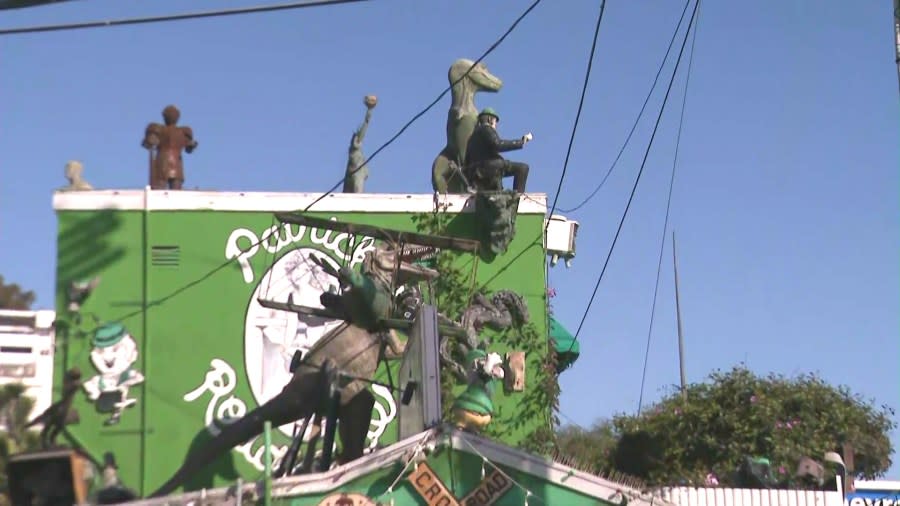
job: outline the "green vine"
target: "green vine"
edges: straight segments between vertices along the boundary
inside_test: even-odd
[[[528,451],[541,454],[549,454],[556,446],[556,429],[558,425],[559,391],[556,354],[549,339],[540,333],[535,324],[530,322],[523,325],[513,326],[490,338],[495,342],[501,342],[512,350],[525,352],[527,362],[526,387],[524,392],[515,394],[520,397],[515,410],[507,412],[500,408],[484,431],[486,436],[495,439],[503,439],[510,434],[527,430],[522,437],[521,447]],[[471,297],[471,273],[459,268],[458,253],[443,251],[436,256],[434,268],[440,272],[440,276],[433,285],[435,303],[440,313],[451,318],[458,319],[467,307]],[[447,207],[443,206],[433,212],[417,214],[412,218],[419,232],[435,235],[451,235],[448,231],[450,223],[456,214],[446,213]],[[458,381],[449,368],[441,368],[441,397],[448,400],[454,397],[454,390],[459,386]],[[442,407],[444,418],[450,419],[452,402],[444,401]],[[537,425],[534,420],[542,420]]]

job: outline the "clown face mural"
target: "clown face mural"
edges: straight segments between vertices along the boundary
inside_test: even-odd
[[[93,337],[93,349],[90,356],[93,364],[99,373],[83,384],[90,400],[95,402],[98,412],[111,414],[104,424],[109,425],[118,423],[122,412],[126,408],[135,404],[138,400],[128,397],[129,387],[142,383],[144,379],[143,375],[132,368],[138,357],[137,345],[134,339],[120,323],[107,323],[97,329]]]

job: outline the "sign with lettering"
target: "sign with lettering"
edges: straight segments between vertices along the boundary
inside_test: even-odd
[[[356,493],[339,493],[328,496],[318,503],[318,506],[375,506],[376,504],[373,500],[363,495]]]
[[[464,497],[460,502],[461,506],[489,506],[493,504],[504,494],[511,488],[513,484],[509,478],[494,468],[479,485],[479,486]]]
[[[491,506],[510,489],[513,484],[509,478],[496,469],[492,470],[478,486],[461,500],[456,499],[426,462],[421,462],[408,478],[415,489],[430,506]]]

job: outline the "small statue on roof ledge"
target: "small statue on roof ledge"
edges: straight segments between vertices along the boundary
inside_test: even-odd
[[[455,426],[464,430],[479,432],[483,430],[491,421],[494,409],[492,399],[495,380],[504,378],[503,360],[498,353],[488,353],[480,349],[475,349],[469,352],[466,360],[469,370],[468,386],[464,392],[457,397],[452,406]]]
[[[150,123],[146,128],[142,146],[150,151],[150,171],[149,182],[152,189],[182,189],[184,179],[184,171],[181,151],[183,150],[190,154],[198,146],[198,142],[194,140],[192,129],[187,126],[176,126],[181,114],[176,106],[168,105],[162,113],[165,124]]]
[[[364,96],[364,103],[367,108],[363,123],[354,133],[351,139],[345,177],[343,187],[343,193],[359,193],[363,192],[364,184],[368,177],[369,171],[368,165],[362,165],[365,160],[361,149],[363,140],[365,136],[372,112],[377,103],[377,97],[373,95]]]
[[[93,187],[82,178],[83,170],[83,166],[81,162],[73,160],[68,162],[65,166],[64,174],[69,183],[70,184],[59,189],[59,191],[88,191],[93,190]]]

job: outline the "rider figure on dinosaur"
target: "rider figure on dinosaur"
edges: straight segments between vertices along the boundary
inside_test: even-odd
[[[489,107],[482,110],[478,117],[478,122],[467,144],[465,164],[465,175],[470,184],[478,191],[502,191],[502,177],[514,176],[513,188],[518,193],[524,193],[529,167],[526,163],[505,160],[500,153],[502,152],[520,149],[534,137],[529,132],[517,140],[502,140],[496,130],[496,126],[499,122],[499,116],[494,109]]]

